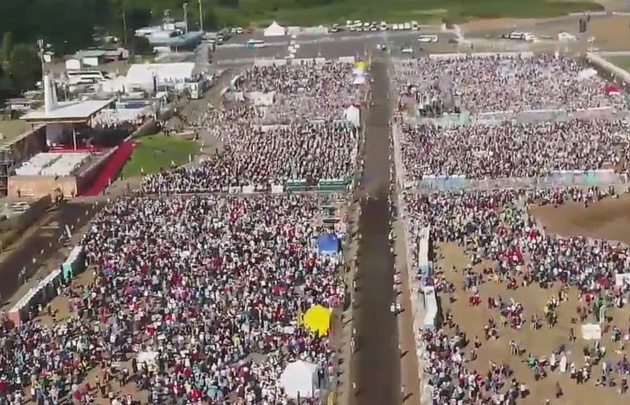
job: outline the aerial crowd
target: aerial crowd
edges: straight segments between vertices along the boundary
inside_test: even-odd
[[[315,196],[263,196],[247,198],[207,195],[187,197],[120,199],[100,212],[82,242],[93,273],[92,282],[82,287],[63,291],[75,316],[67,323],[59,323],[50,328],[38,323],[30,323],[3,337],[3,351],[0,357],[0,381],[9,382],[4,391],[5,395],[17,395],[22,385],[30,381],[34,400],[55,404],[69,393],[81,404],[93,393],[82,382],[88,371],[101,365],[99,392],[113,397],[119,388],[129,382],[148,392],[147,402],[153,404],[178,403],[224,403],[230,398],[240,398],[244,404],[286,404],[287,399],[279,378],[287,363],[300,360],[315,364],[318,375],[316,387],[324,394],[332,368],[328,338],[315,335],[298,325],[299,316],[317,303],[329,309],[338,306],[344,295],[343,263],[339,256],[319,255],[312,240],[320,234],[331,231],[320,226],[317,220],[323,200]]]
[[[354,64],[336,61],[320,64],[313,63],[288,66],[262,66],[247,70],[236,82],[236,90],[245,94],[266,93],[274,93],[274,100],[265,110],[265,121],[274,124],[294,121],[297,117],[309,119],[332,119],[342,117],[348,106],[361,102],[361,88],[353,85],[353,74]]]
[[[360,99],[360,89],[352,84],[352,63],[329,61],[324,64],[255,67],[243,73],[235,82],[236,89],[246,96],[242,100],[226,102],[226,107],[195,115],[190,123],[191,127],[207,133],[209,141],[217,144],[217,156],[199,164],[144,177],[141,190],[148,194],[157,194],[228,191],[232,187],[254,187],[257,191],[269,190],[272,185],[282,186],[288,181],[304,181],[310,186],[316,186],[320,179],[346,179],[353,169],[358,135],[357,128],[344,119],[344,109]],[[275,94],[275,102],[270,105],[257,105],[251,95],[256,93]],[[276,114],[280,108],[282,114]]]
[[[13,328],[5,321],[0,338],[0,395],[10,404],[58,405],[68,398],[76,405],[85,405],[103,397],[112,405],[151,404],[197,404],[292,405],[280,376],[287,365],[300,360],[314,365],[313,396],[300,403],[321,403],[336,373],[331,335],[319,336],[304,329],[300,316],[315,304],[334,309],[345,300],[346,265],[340,255],[319,254],[316,237],[333,231],[341,240],[346,232],[343,223],[333,227],[322,223],[322,208],[331,198],[321,194],[256,193],[252,196],[229,195],[232,187],[269,191],[271,186],[301,179],[314,186],[321,180],[353,177],[360,130],[343,120],[344,108],[361,100],[361,90],[352,84],[352,63],[330,62],[320,65],[252,67],[233,82],[234,90],[245,96],[187,118],[185,125],[206,140],[216,142],[215,157],[143,177],[141,187],[145,197],[115,199],[96,215],[82,241],[91,278],[82,286],[60,285],[57,293],[67,299],[69,317],[51,325],[34,320]],[[456,243],[464,249],[472,264],[464,270],[464,285],[455,285],[438,263],[430,281],[447,302],[457,290],[465,290],[471,306],[485,305],[497,314],[487,321],[481,336],[468,336],[449,311],[440,325],[415,332],[421,334],[424,352],[421,364],[434,405],[467,404],[513,405],[536,389],[514,373],[513,365],[492,362],[482,371],[471,366],[480,346],[501,338],[502,328],[520,328],[528,322],[538,326],[538,315],[509,297],[483,297],[484,283],[497,280],[513,288],[537,283],[545,290],[557,285],[578,289],[580,306],[574,318],[599,324],[603,306],[623,307],[630,296],[630,284],[615,285],[615,276],[627,267],[628,247],[619,243],[549,234],[529,213],[528,205],[560,205],[572,201],[588,206],[604,198],[619,198],[619,189],[602,183],[588,188],[512,189],[404,192],[401,205],[411,251],[417,253],[421,228],[430,227],[433,244]],[[428,176],[465,176],[471,178],[534,177],[564,170],[624,169],[624,157],[629,153],[625,121],[573,119],[568,121],[523,123],[509,122],[445,128],[415,123],[397,127],[405,179],[416,183]],[[472,112],[556,108],[622,107],[619,100],[602,92],[603,81],[596,76],[579,75],[586,68],[576,59],[555,55],[444,59],[423,58],[394,63],[394,82],[402,98],[438,97],[446,88],[461,108]],[[538,354],[515,340],[504,344],[527,365],[536,381],[553,372],[568,372],[578,385],[596,379],[596,384],[627,392],[628,359],[609,357],[598,345],[582,355],[566,348],[574,340],[578,323],[556,351]],[[574,325],[572,320],[554,318],[558,307],[567,303],[561,291],[547,305],[541,317],[551,329],[557,322]],[[630,324],[610,324],[611,340],[630,336]],[[247,94],[275,93],[272,105],[257,105]],[[33,307],[32,316],[45,314],[55,320],[58,315],[50,306]],[[558,385],[548,398],[561,398],[566,387]],[[494,264],[483,272],[472,269],[483,260]]]
[[[420,181],[427,176],[463,176],[469,179],[498,178],[541,178],[560,171],[590,171],[619,168],[630,151],[630,142],[626,134],[630,132],[630,124],[627,120],[573,119],[568,121],[542,122],[522,122],[504,121],[492,124],[460,125],[449,127],[428,124],[404,125],[400,127],[401,158],[407,181]]]
[[[617,174],[626,172],[628,124],[624,121],[596,116],[547,121],[510,119],[505,121],[475,122],[471,125],[435,125],[435,120],[404,122],[408,111],[401,109],[393,132],[398,138],[402,182],[415,188],[401,196],[413,264],[418,261],[417,253],[423,228],[430,227],[434,273],[425,282],[435,287],[444,304],[443,323],[419,331],[424,351],[420,358],[427,393],[435,405],[478,403],[497,405],[521,403],[532,394],[547,404],[563,403],[572,384],[590,384],[624,394],[628,391],[629,364],[622,343],[630,331],[627,317],[610,319],[605,308],[624,308],[630,295],[629,284],[618,281],[618,275],[626,272],[630,248],[622,243],[577,236],[567,237],[551,234],[530,213],[530,206],[576,203],[587,207],[605,198],[620,198],[628,189],[619,183]],[[556,55],[514,56],[501,57],[463,57],[453,60],[433,58],[394,62],[395,80],[402,104],[437,99],[449,100],[470,113],[552,109],[625,108],[621,97],[604,92],[605,81],[597,76],[581,74],[589,68],[575,58]],[[550,177],[558,173],[582,173],[591,171],[609,172],[615,175],[591,177],[593,184],[573,187],[474,189],[481,181],[465,183],[469,190],[437,190],[429,180],[437,177],[485,180]],[[507,338],[508,330],[540,333],[559,324],[567,331],[551,352],[533,347],[531,338]],[[472,307],[482,306],[493,314],[474,328],[464,329],[460,318],[450,311],[457,297]],[[535,285],[550,299],[543,308],[518,302],[510,291]],[[577,347],[572,347],[581,335],[581,324],[599,325],[614,349],[596,341],[581,340]],[[455,245],[464,252],[467,263],[451,268],[441,267],[445,246]],[[505,362],[493,357],[480,359],[477,354],[487,345],[506,348],[515,359]],[[553,374],[567,374],[573,382],[559,383],[543,393],[537,382]],[[504,286],[500,296],[488,294],[490,283]],[[515,371],[525,364],[530,375]],[[570,291],[577,291],[577,300],[570,298]],[[453,282],[456,273],[464,282]],[[613,349],[621,355],[611,356]]]
[[[440,99],[447,96],[463,111],[474,113],[557,109],[571,111],[593,108],[624,108],[626,102],[621,95],[610,97],[605,90],[606,82],[587,65],[575,57],[558,54],[529,54],[509,54],[502,56],[483,56],[463,54],[455,60],[434,55],[427,57],[405,60],[394,63],[394,81],[400,95],[413,98],[420,103],[425,100]]]

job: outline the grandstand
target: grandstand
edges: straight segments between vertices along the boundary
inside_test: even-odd
[[[87,161],[94,154],[83,152],[72,153],[54,152],[45,152],[34,156],[16,169],[16,174],[20,176],[67,176],[74,175]]]

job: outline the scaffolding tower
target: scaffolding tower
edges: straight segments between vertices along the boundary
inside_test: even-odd
[[[13,152],[8,148],[1,148],[0,151],[0,196],[8,196],[8,188],[9,176],[11,175],[14,168],[14,161]]]

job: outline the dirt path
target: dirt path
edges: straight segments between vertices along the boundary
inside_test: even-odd
[[[357,289],[355,314],[356,344],[356,351],[353,357],[353,382],[356,388],[354,397],[351,403],[365,405],[400,404],[402,398],[400,394],[400,355],[398,345],[398,334],[395,315],[389,310],[394,298],[393,289],[394,261],[388,242],[389,226],[389,152],[388,125],[389,113],[387,73],[385,62],[376,62],[371,65],[374,82],[372,86],[373,99],[378,101],[367,111],[365,149],[364,185],[371,198],[362,200],[359,224],[360,239],[357,259],[358,265],[356,280]]]

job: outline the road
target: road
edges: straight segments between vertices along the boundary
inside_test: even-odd
[[[352,377],[355,390],[351,403],[355,405],[391,405],[400,404],[402,400],[400,389],[400,355],[398,345],[398,332],[396,316],[389,310],[394,298],[393,288],[394,260],[389,243],[389,225],[390,207],[388,202],[390,173],[389,138],[389,127],[390,107],[388,97],[388,80],[386,63],[382,61],[374,61],[371,68],[372,84],[372,100],[376,101],[367,111],[364,153],[364,170],[360,193],[369,193],[370,199],[363,198],[361,204],[361,215],[359,219],[359,232],[361,236],[357,257],[357,266],[354,323],[356,331],[356,351],[352,360]]]
[[[63,248],[64,240],[63,236],[66,224],[74,230],[81,229],[89,220],[96,209],[96,205],[88,203],[68,202],[57,210],[46,214],[40,223],[36,224],[36,228],[11,246],[10,250],[4,254],[0,263],[0,272],[2,279],[0,286],[0,293],[3,300],[8,299],[19,289],[22,282],[19,278],[20,271],[24,269],[28,278],[34,276],[40,267],[49,264],[55,266],[61,264],[67,255]],[[11,305],[15,303],[11,302],[7,303]]]

